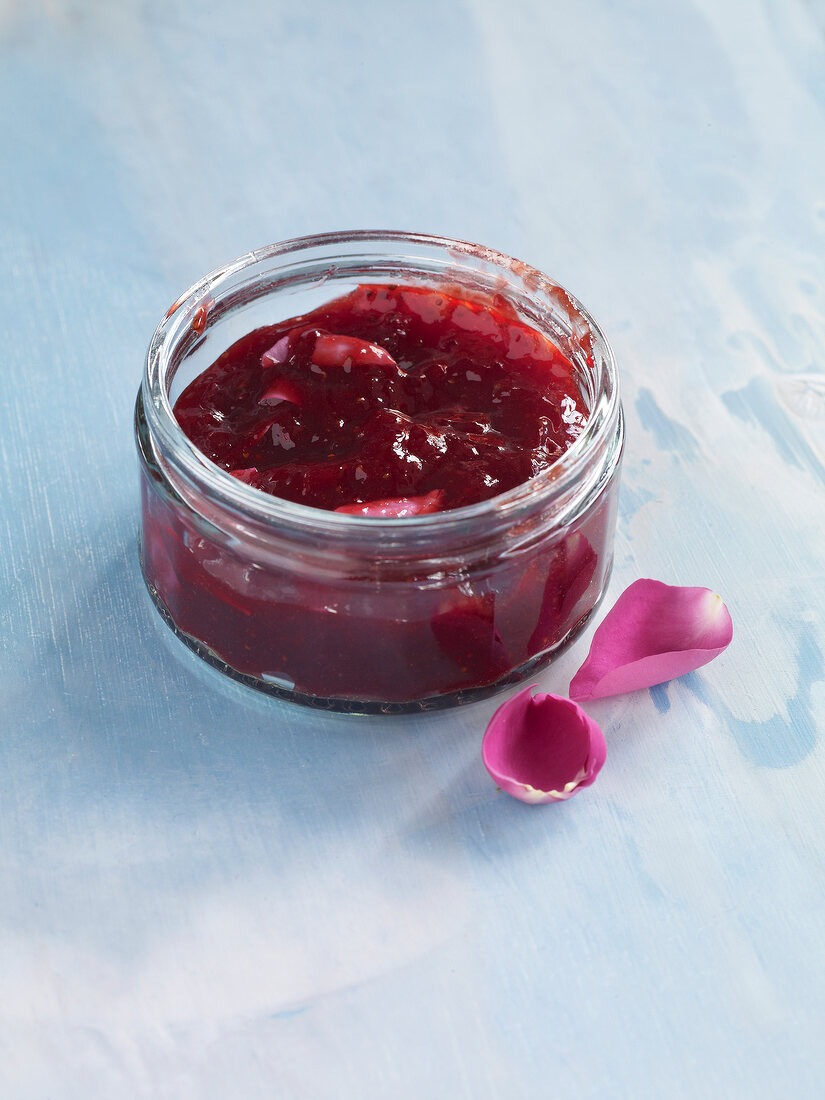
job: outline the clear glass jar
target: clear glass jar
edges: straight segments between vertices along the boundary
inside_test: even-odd
[[[190,648],[221,672],[263,692],[324,709],[356,713],[400,712],[457,705],[497,691],[542,667],[580,632],[604,593],[611,566],[623,431],[616,365],[604,335],[578,301],[542,273],[505,255],[465,242],[401,232],[347,232],[296,239],[257,250],[205,277],[178,300],[154,333],[135,410],[142,493],[141,562],[148,590],[165,621]],[[460,509],[400,519],[374,518],[325,511],[279,499],[253,489],[209,461],[186,437],[173,417],[173,402],[189,382],[246,332],[307,311],[368,282],[424,285],[483,302],[504,295],[527,323],[546,333],[573,363],[589,414],[585,431],[549,470],[500,496]]]

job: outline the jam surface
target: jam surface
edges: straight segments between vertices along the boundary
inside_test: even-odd
[[[367,284],[311,312],[246,334],[183,390],[173,409],[183,431],[203,453],[237,478],[272,495],[319,508],[356,514],[400,517],[439,511],[475,503],[511,489],[551,466],[583,430],[587,415],[572,365],[549,339],[519,319],[506,303],[482,304],[423,287]]]

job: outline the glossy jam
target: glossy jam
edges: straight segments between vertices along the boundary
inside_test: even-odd
[[[366,284],[310,313],[253,332],[240,339],[183,391],[173,410],[182,429],[204,454],[249,485],[285,499],[319,508],[369,515],[401,516],[441,511],[479,502],[517,486],[550,467],[582,430],[586,415],[572,366],[550,340],[518,319],[503,299],[493,308],[436,289]]]
[[[438,285],[427,286],[364,285],[310,313],[247,333],[183,390],[174,407],[177,425],[207,456],[237,478],[287,501],[313,505],[310,509],[244,510],[236,500],[213,495],[197,471],[182,479],[167,458],[176,454],[151,428],[159,413],[139,398],[137,420],[142,479],[141,559],[149,590],[167,622],[204,660],[258,689],[320,707],[362,713],[450,705],[489,693],[543,665],[581,629],[604,591],[610,570],[622,426],[618,418],[609,456],[579,463],[587,485],[570,509],[556,490],[552,464],[581,432],[589,408],[576,384],[589,367],[571,364],[549,339],[519,318],[504,298]],[[532,478],[542,487],[515,508],[486,510],[464,519],[452,510],[475,501],[492,504],[497,495]],[[207,347],[220,326],[197,301],[181,336]],[[391,519],[343,525],[333,512]],[[391,522],[412,515],[425,527]],[[590,343],[575,354],[591,363]],[[569,300],[561,298],[562,323]]]

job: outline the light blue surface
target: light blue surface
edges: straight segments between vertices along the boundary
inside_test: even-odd
[[[806,0],[555,2],[178,3],[7,0],[0,7],[2,393],[0,397],[0,546],[2,731],[0,741],[0,1094],[5,1099],[491,1098],[540,1095],[615,1099],[825,1096],[825,793],[822,738],[825,715],[825,14]],[[623,372],[628,441],[612,597],[640,575],[717,589],[735,617],[735,644],[711,666],[662,688],[592,705],[610,748],[599,782],[566,805],[528,808],[497,792],[480,763],[480,736],[497,700],[452,713],[399,720],[328,719],[225,687],[170,637],[144,596],[136,559],[136,469],[130,419],[145,348],[158,318],[191,281],[249,248],[297,234],[350,227],[405,228],[478,240],[545,268],[588,304],[611,338]],[[589,632],[539,682],[563,693],[589,645]]]

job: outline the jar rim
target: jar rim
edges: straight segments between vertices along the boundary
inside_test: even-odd
[[[350,230],[296,237],[252,250],[208,273],[182,293],[155,330],[147,352],[139,400],[151,436],[160,442],[165,462],[191,487],[208,494],[212,501],[266,526],[288,527],[334,539],[367,535],[398,542],[408,534],[417,541],[437,532],[440,536],[495,522],[511,523],[539,508],[558,506],[560,522],[567,522],[567,513],[575,512],[596,484],[601,483],[603,471],[617,461],[623,435],[618,373],[613,351],[599,324],[573,294],[538,269],[486,246],[447,237],[401,231],[379,230]],[[532,296],[540,293],[581,320],[592,345],[599,349],[601,365],[600,386],[583,432],[549,468],[518,486],[482,501],[437,513],[405,517],[373,517],[330,511],[276,497],[247,485],[211,461],[185,434],[175,418],[165,380],[164,363],[170,346],[189,330],[195,310],[217,294],[236,276],[259,264],[334,245],[415,245],[443,250],[455,259],[473,259],[519,282]],[[416,257],[404,253],[403,260],[413,265]]]

